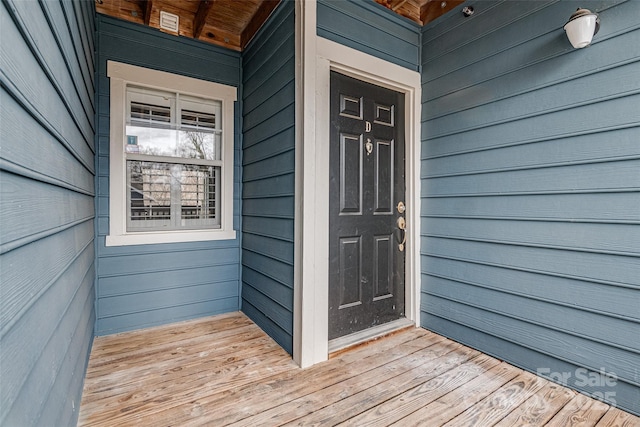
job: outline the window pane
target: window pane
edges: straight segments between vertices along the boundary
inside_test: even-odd
[[[183,165],[180,178],[181,192],[181,219],[186,220],[203,219],[214,220],[217,218],[218,184],[219,168],[217,167],[190,165]]]
[[[175,104],[176,96],[170,92],[166,92],[134,86],[128,86],[127,91],[128,114],[127,123],[135,126],[169,128],[172,123],[171,116],[172,108]]]
[[[177,148],[177,131],[172,129],[162,129],[158,128],[127,125],[126,130],[127,141],[126,148],[126,153],[137,153],[150,155],[179,157],[176,152]]]
[[[198,98],[189,96],[181,95],[179,104],[180,106],[180,123],[183,128],[197,129],[199,131],[221,131],[221,102],[212,100]]]
[[[127,231],[142,231],[220,228],[220,217],[218,213],[220,192],[220,167],[196,165],[188,165],[128,160],[127,167],[128,198],[127,202],[129,213],[127,223]]]
[[[166,106],[147,104],[131,101],[131,122],[141,126],[152,127],[156,126],[161,127],[170,125],[171,121],[170,107]]]
[[[181,124],[183,128],[192,128],[204,131],[212,131],[216,130],[216,118],[215,114],[209,114],[186,110],[182,110]]]
[[[167,164],[145,162],[127,161],[128,204],[129,208],[128,229],[166,228],[170,226],[171,210],[171,183],[170,172]]]
[[[183,130],[179,132],[179,141],[177,153],[177,157],[213,160],[221,160],[221,133],[213,133],[193,131],[187,131]]]
[[[164,129],[130,126],[126,126],[127,139],[126,153],[137,153],[158,156],[164,156],[184,158],[192,158],[212,160],[221,160],[221,134],[195,131],[180,131],[169,129]]]
[[[129,86],[127,94],[129,115],[127,119],[125,152],[157,156],[221,160],[221,135],[220,120],[221,102],[179,95],[133,86]]]

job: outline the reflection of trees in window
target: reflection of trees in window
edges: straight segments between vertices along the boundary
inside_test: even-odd
[[[182,157],[189,158],[208,159],[213,160],[217,158],[215,144],[216,118],[216,114],[195,111],[183,109],[181,112],[181,118],[180,125],[183,132],[178,155]]]
[[[183,138],[179,147],[178,157],[204,159],[214,159],[213,152],[212,134],[193,131],[188,131],[183,134],[185,137]],[[207,142],[209,142],[209,150],[207,150]]]

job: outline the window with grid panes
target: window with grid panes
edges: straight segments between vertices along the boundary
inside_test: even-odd
[[[127,189],[127,231],[196,229],[219,228],[219,179],[222,162],[220,157],[221,149],[220,102],[201,98],[129,85],[127,89],[126,159]]]
[[[112,175],[110,181],[124,190],[120,195],[112,188],[113,199],[122,201],[124,217],[115,221],[123,228],[107,238],[114,244],[147,243],[149,239],[124,239],[118,238],[143,234],[155,236],[151,242],[203,240],[195,231],[229,231],[229,209],[232,202],[232,180],[233,119],[224,115],[232,111],[223,99],[203,96],[199,93],[171,90],[171,80],[163,87],[141,84],[141,78],[134,82],[116,79],[116,91],[124,91],[121,97],[124,104],[121,113],[116,110],[116,118],[124,114],[124,124],[114,124],[112,103],[112,149],[116,147],[116,153],[110,153],[113,164],[115,155],[122,154],[121,170],[124,174],[124,180],[113,179],[114,167],[110,168]],[[164,78],[185,79],[196,85],[199,80],[153,71]],[[209,235],[211,239],[221,235],[232,237],[229,232]],[[156,237],[163,232],[173,233],[161,238]],[[126,69],[136,67],[118,64]],[[184,88],[184,84],[178,82],[177,87]],[[190,236],[184,233],[192,230]],[[211,82],[201,82],[206,86]]]

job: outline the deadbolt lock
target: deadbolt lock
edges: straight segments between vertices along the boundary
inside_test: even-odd
[[[403,202],[401,200],[397,205],[397,211],[401,214],[403,214],[405,212],[406,208]]]

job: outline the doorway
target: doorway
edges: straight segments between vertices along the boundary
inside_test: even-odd
[[[329,340],[333,340],[401,319],[405,316],[405,247],[406,243],[405,198],[405,151],[404,94],[331,71],[330,81],[329,188]]]

